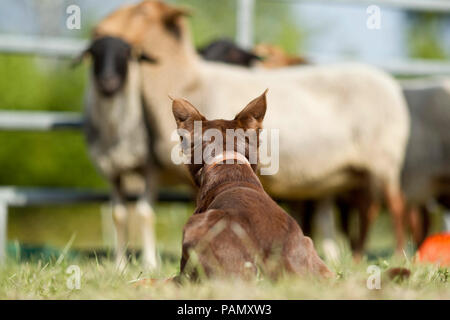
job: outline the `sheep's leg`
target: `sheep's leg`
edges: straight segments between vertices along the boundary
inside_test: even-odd
[[[312,237],[312,224],[314,212],[314,204],[312,201],[308,201],[305,205],[304,212],[301,219],[302,219],[302,227],[304,234],[310,237]]]
[[[320,229],[321,233],[324,238],[323,243],[323,249],[325,254],[329,260],[337,260],[339,257],[339,250],[336,241],[335,222],[333,208],[333,202],[331,198],[327,198],[319,201],[317,208],[318,225]]]
[[[423,205],[421,213],[422,212],[423,233],[423,237],[418,245],[418,246],[421,245],[428,235],[430,229],[431,221],[430,212],[426,206],[424,206]]]
[[[398,189],[390,188],[386,188],[385,195],[390,212],[393,220],[395,232],[396,240],[396,253],[401,254],[404,248],[405,243],[404,226],[404,208],[405,210],[404,200],[401,191]]]
[[[426,207],[421,207],[419,208],[415,206],[411,206],[407,211],[407,216],[411,230],[412,235],[415,243],[418,248],[424,240],[427,235],[429,227],[429,213]]]
[[[147,198],[143,198],[138,200],[137,207],[137,212],[139,216],[140,222],[142,242],[142,247],[143,253],[142,257],[144,266],[150,269],[154,269],[157,267],[156,256],[156,245],[154,225],[155,223],[155,215],[152,207],[150,203]]]
[[[445,211],[444,214],[444,225],[445,231],[449,231],[450,233],[450,211]]]
[[[377,216],[379,211],[379,204],[369,199],[364,199],[364,201],[361,205],[359,209],[359,236],[355,244],[354,249],[354,256],[357,260],[361,258],[364,252],[365,245],[369,229],[373,222]]]
[[[351,203],[346,198],[338,197],[336,200],[336,205],[339,211],[342,230],[344,235],[345,235],[350,243],[351,248],[353,251],[354,245],[355,243],[351,233],[350,226],[351,217],[352,211],[353,208]]]
[[[288,203],[290,213],[300,226],[304,234],[312,238],[312,222],[315,209],[315,200],[299,200],[297,201],[292,201]]]
[[[116,231],[116,238],[115,259],[116,265],[119,270],[123,270],[127,263],[127,258],[126,254],[127,250],[128,234],[128,214],[123,195],[121,189],[120,182],[120,178],[117,178],[113,184],[113,219]]]
[[[156,186],[156,181],[153,171],[151,175],[148,169],[145,174],[146,178],[146,193],[137,203],[137,212],[140,220],[140,224],[142,241],[143,262],[144,266],[150,269],[154,269],[157,267],[156,250],[155,221],[155,215],[152,204],[155,196]]]

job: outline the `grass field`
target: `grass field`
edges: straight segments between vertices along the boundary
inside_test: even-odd
[[[338,273],[336,279],[324,281],[313,279],[286,278],[273,282],[262,279],[251,283],[231,281],[205,281],[199,284],[189,283],[180,286],[170,283],[157,283],[150,286],[136,286],[134,281],[144,278],[164,278],[177,274],[178,261],[164,261],[160,271],[151,273],[144,272],[136,261],[132,261],[124,272],[118,272],[110,261],[91,259],[55,259],[45,262],[41,260],[23,263],[10,262],[0,270],[0,299],[7,299],[450,299],[450,270],[428,265],[419,266],[405,261],[381,260],[370,263],[379,265],[382,271],[381,290],[370,290],[365,286],[369,275],[366,271],[368,265],[366,261],[357,264],[353,263],[351,257],[347,256],[331,267]],[[412,272],[408,279],[388,279],[384,271],[391,265],[408,267]],[[79,266],[81,271],[80,289],[72,290],[66,285],[72,275],[66,273],[69,266],[74,264]]]
[[[372,230],[368,245],[368,256],[359,264],[353,263],[347,247],[343,247],[342,259],[329,265],[337,274],[336,279],[325,281],[285,278],[275,283],[262,279],[254,283],[246,283],[207,281],[200,284],[186,284],[181,287],[170,284],[156,284],[150,287],[135,287],[134,281],[143,278],[167,278],[178,273],[182,226],[193,211],[193,207],[177,204],[160,204],[157,208],[157,234],[161,265],[157,272],[147,273],[134,259],[123,273],[118,272],[105,252],[111,245],[112,221],[104,227],[100,205],[84,205],[25,208],[11,208],[8,223],[9,255],[7,263],[0,267],[0,299],[103,299],[107,298],[128,299],[132,298],[141,299],[264,299],[374,299],[409,298],[414,299],[443,298],[450,299],[449,271],[432,266],[414,265],[411,249],[405,257],[394,259],[390,257],[394,243],[390,221],[387,215],[382,215]],[[0,132],[0,165],[3,169],[0,173],[0,185],[92,188],[105,189],[106,184],[96,171],[87,154],[83,136],[80,132]],[[0,55],[0,93],[0,108],[23,110],[81,111],[86,66],[73,70],[68,68],[67,62],[54,63],[46,59],[22,56]],[[377,264],[383,273],[391,267],[406,267],[413,272],[408,279],[390,280],[382,275],[381,290],[370,290],[365,286],[368,277],[367,266]],[[71,290],[66,286],[70,275],[65,272],[70,265],[78,265],[82,273],[80,290]],[[136,247],[138,235],[132,232],[130,247]],[[32,253],[35,246],[41,248],[37,255]],[[78,252],[91,252],[90,258]],[[315,244],[321,248],[320,239]]]
[[[372,230],[368,245],[368,256],[360,263],[353,262],[347,247],[343,246],[341,260],[328,264],[337,275],[335,279],[325,281],[285,278],[275,283],[262,279],[254,283],[243,283],[216,281],[206,281],[200,284],[186,284],[180,287],[162,282],[149,287],[135,287],[135,281],[142,278],[167,278],[178,273],[182,225],[193,211],[192,207],[176,204],[160,204],[157,208],[157,235],[161,266],[160,270],[148,274],[134,258],[124,272],[117,272],[108,254],[112,241],[112,226],[110,220],[102,218],[100,204],[67,206],[20,208],[11,208],[8,222],[9,256],[6,264],[0,267],[0,299],[103,299],[108,298],[135,299],[264,299],[377,299],[406,298],[417,299],[440,298],[450,299],[449,270],[414,264],[411,250],[402,258],[389,257],[394,246],[390,221],[386,215],[382,216]],[[0,185],[61,187],[105,189],[107,185],[96,171],[87,154],[83,135],[76,131],[57,131],[53,132],[0,132]],[[69,67],[69,61],[23,55],[0,54],[0,108],[15,110],[81,111],[88,63],[74,69]],[[293,53],[298,51],[308,37],[313,38],[319,30],[299,30],[297,17],[291,16],[291,7],[275,6],[273,2],[258,2],[255,17],[255,40],[282,45],[284,49]],[[235,33],[235,1],[219,1],[187,0],[174,1],[196,9],[191,21],[196,45],[203,45],[214,38],[226,36],[233,37]],[[419,17],[409,33],[408,44],[410,53],[416,57],[441,59],[446,56],[435,37],[437,26],[432,16]],[[368,265],[378,265],[383,273],[380,290],[369,290],[366,286]],[[82,272],[80,290],[72,290],[66,285],[71,275],[65,272],[75,264]],[[412,273],[408,279],[389,280],[384,274],[390,267],[407,267]],[[137,247],[138,234],[131,232],[130,247]],[[84,35],[90,32],[88,19],[84,18]],[[135,230],[136,221],[132,221],[131,230]],[[315,244],[321,248],[320,239]]]
[[[368,246],[369,255],[358,263],[354,262],[346,245],[342,242],[342,253],[339,261],[327,262],[336,274],[336,278],[329,280],[286,278],[273,282],[263,279],[248,283],[229,281],[205,281],[199,284],[187,283],[181,286],[170,283],[158,282],[150,286],[136,286],[134,281],[147,278],[163,279],[176,275],[178,271],[182,226],[192,211],[192,207],[179,204],[161,204],[157,206],[158,217],[157,229],[159,256],[162,267],[157,271],[149,273],[141,268],[138,260],[132,257],[129,266],[122,272],[117,271],[109,256],[103,253],[99,210],[99,206],[76,206],[64,208],[67,212],[63,215],[58,215],[62,207],[48,208],[32,208],[11,214],[10,235],[10,253],[8,261],[0,270],[0,299],[450,299],[450,270],[430,265],[422,265],[414,263],[411,249],[404,257],[390,257],[393,241],[390,221],[388,215],[382,215],[372,230]],[[45,256],[26,256],[23,251],[27,248],[19,243],[30,243],[35,239],[40,239],[40,243],[57,249]],[[366,285],[367,280],[370,275],[367,270],[368,265],[377,265],[381,271],[381,290],[369,290]],[[80,289],[70,290],[66,284],[71,278],[71,274],[66,273],[70,265],[79,266],[81,273]],[[408,279],[390,279],[387,275],[387,270],[393,267],[406,267],[412,272]],[[79,253],[91,247],[91,258]],[[132,242],[136,242],[137,234],[132,233]],[[316,243],[320,253],[320,239]]]

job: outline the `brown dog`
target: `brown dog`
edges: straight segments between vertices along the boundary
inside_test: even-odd
[[[193,278],[199,276],[199,270],[209,277],[216,276],[235,276],[241,278],[248,278],[256,275],[258,270],[274,278],[283,271],[303,275],[311,274],[329,277],[332,273],[316,253],[311,239],[304,236],[298,224],[282,209],[274,202],[264,190],[256,174],[257,161],[251,164],[252,150],[257,152],[259,145],[259,138],[252,144],[248,136],[237,136],[237,143],[233,149],[226,147],[212,153],[209,162],[202,158],[200,162],[188,164],[189,171],[195,183],[199,188],[197,199],[197,208],[184,227],[181,264],[180,268],[181,274]],[[205,134],[210,128],[219,132],[223,138],[222,145],[226,145],[227,129],[238,130],[242,132],[259,132],[266,110],[266,93],[251,101],[232,121],[220,120],[208,121],[199,111],[186,100],[178,99],[173,101],[173,112],[181,139],[184,153],[192,160],[195,153],[201,148],[202,153],[211,146],[212,141],[204,141]],[[199,143],[195,143],[194,124],[197,120],[201,127],[202,138]]]

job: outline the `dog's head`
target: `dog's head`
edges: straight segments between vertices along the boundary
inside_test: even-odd
[[[179,135],[180,135],[183,152],[188,157],[188,168],[195,182],[200,185],[199,174],[203,167],[211,164],[226,153],[228,154],[232,153],[236,155],[234,159],[228,159],[224,164],[239,163],[246,159],[255,171],[258,163],[259,132],[262,128],[263,121],[266,110],[266,90],[263,94],[250,102],[242,111],[237,114],[233,120],[208,120],[190,103],[183,99],[177,99],[173,100],[172,110],[176,121]]]

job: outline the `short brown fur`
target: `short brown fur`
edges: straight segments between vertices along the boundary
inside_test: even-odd
[[[197,206],[194,214],[185,225],[183,233],[182,258],[180,267],[182,275],[192,278],[197,278],[199,268],[207,277],[220,276],[233,276],[241,278],[250,278],[256,275],[258,269],[271,277],[277,277],[283,271],[304,276],[310,274],[322,276],[329,276],[333,274],[319,257],[315,250],[311,239],[305,236],[295,220],[276,204],[264,190],[255,172],[257,166],[245,164],[188,164],[190,173],[199,189],[197,199]],[[231,121],[221,120],[208,121],[195,107],[185,100],[173,100],[173,111],[178,128],[188,130],[192,136],[194,121],[202,121],[202,131],[212,128],[220,130],[225,138],[226,129],[261,129],[266,107],[266,92],[254,100]],[[186,152],[194,152],[192,143]],[[191,264],[194,256],[196,257],[195,265]],[[203,142],[202,149],[207,145]]]

